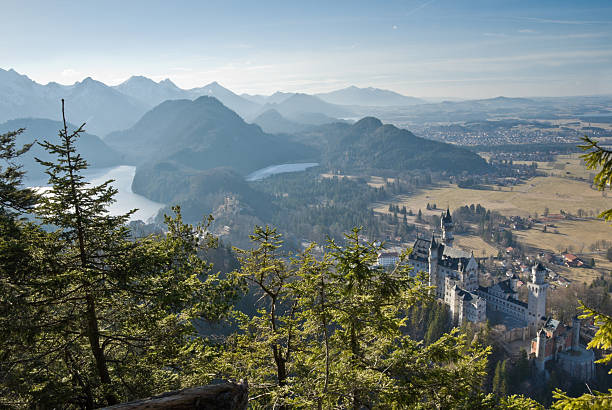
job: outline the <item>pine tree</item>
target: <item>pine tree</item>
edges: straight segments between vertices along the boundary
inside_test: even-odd
[[[241,331],[228,339],[227,349],[217,361],[218,377],[248,377],[254,406],[310,408],[408,408],[416,406],[430,407],[437,405],[446,408],[462,407],[481,402],[480,387],[484,374],[488,349],[472,347],[456,331],[442,336],[427,347],[405,335],[403,329],[410,319],[404,314],[421,303],[430,301],[422,277],[412,278],[403,264],[390,271],[380,269],[375,264],[380,246],[360,240],[358,228],[348,234],[342,246],[330,240],[322,260],[314,259],[311,247],[294,259],[283,258],[280,249],[280,237],[271,229],[258,228],[252,238],[256,240],[256,247],[240,252],[245,261],[238,274],[254,284],[251,289],[261,302],[261,309],[251,318],[241,316]],[[282,357],[288,377],[281,382],[277,357]],[[272,311],[277,325],[272,327]],[[271,300],[277,300],[276,307],[272,308]],[[277,356],[274,346],[283,354]]]
[[[16,148],[16,139],[25,129],[20,129],[0,135],[0,160],[6,164],[5,168],[0,166],[0,217],[7,218],[13,218],[25,211],[30,210],[36,201],[37,197],[34,191],[23,187],[22,183],[24,172],[21,168],[15,161],[30,149],[33,144],[27,144],[20,148]]]
[[[73,132],[69,132],[64,118],[64,127],[59,133],[60,143],[43,142],[42,146],[57,157],[56,162],[38,161],[46,167],[51,188],[35,209],[38,218],[54,232],[38,236],[39,243],[34,256],[39,268],[33,271],[21,288],[23,299],[17,307],[25,325],[11,330],[6,340],[18,353],[9,359],[10,374],[23,379],[10,387],[26,403],[35,403],[49,407],[70,406],[88,408],[119,402],[181,387],[207,370],[193,367],[206,352],[206,346],[196,334],[192,321],[201,317],[216,318],[225,311],[232,292],[228,283],[218,281],[215,275],[205,276],[210,266],[196,256],[201,245],[214,245],[215,240],[202,229],[195,229],[182,223],[178,208],[176,218],[166,218],[169,232],[163,237],[150,237],[133,241],[125,224],[130,214],[110,216],[107,209],[117,191],[107,182],[98,186],[89,186],[82,175],[88,164],[75,150],[75,142],[83,130],[83,125]],[[28,337],[14,333],[19,330]]]
[[[502,363],[500,371],[500,376],[501,378],[498,391],[500,396],[504,397],[508,395],[508,378],[507,363],[507,359],[502,362]]]
[[[0,407],[17,406],[25,406],[27,392],[22,387],[23,381],[27,379],[28,374],[22,361],[23,346],[27,344],[30,339],[38,336],[40,332],[30,326],[29,317],[37,309],[28,302],[26,289],[41,268],[36,256],[49,249],[39,249],[40,244],[44,244],[46,236],[44,232],[22,218],[25,212],[31,211],[37,199],[37,195],[31,190],[23,187],[23,179],[24,173],[17,163],[19,157],[29,149],[31,144],[18,149],[15,140],[24,130],[23,129],[0,135],[0,158],[3,166],[0,166]],[[29,383],[36,383],[37,379],[31,379]]]
[[[602,191],[610,188],[612,185],[612,150],[604,148],[596,141],[586,136],[582,138],[582,139],[585,144],[579,147],[586,153],[582,155],[588,170],[600,169],[594,178],[594,184],[596,188]],[[612,222],[612,208],[602,212],[599,217]]]
[[[494,376],[492,382],[492,391],[499,394],[500,392],[502,380],[501,364],[501,360],[497,362],[495,369]]]

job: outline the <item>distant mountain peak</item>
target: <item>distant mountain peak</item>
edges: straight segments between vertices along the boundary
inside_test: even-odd
[[[159,82],[159,84],[162,84],[169,87],[176,88],[178,89],[179,87],[173,82],[168,78],[165,79]]]
[[[360,132],[371,132],[379,128],[383,125],[381,121],[377,118],[369,116],[371,117],[365,117],[353,124],[352,128]]]
[[[316,94],[316,96],[327,102],[339,105],[383,106],[399,106],[412,105],[424,103],[424,101],[417,98],[403,95],[394,91],[372,87],[362,88],[352,85],[351,86],[337,90],[325,93]]]

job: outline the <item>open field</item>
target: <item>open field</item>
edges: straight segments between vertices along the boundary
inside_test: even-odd
[[[471,235],[455,235],[455,241],[454,246],[469,252],[469,251],[473,251],[475,257],[482,257],[497,256],[498,252],[497,248],[494,247],[486,242],[481,238],[477,236]]]
[[[421,210],[424,215],[439,215],[448,206],[452,210],[465,205],[478,204],[507,216],[541,216],[547,207],[551,214],[558,214],[561,210],[576,215],[581,209],[585,216],[594,216],[604,210],[612,207],[612,192],[603,193],[592,188],[588,182],[578,180],[575,178],[592,178],[593,171],[586,170],[578,154],[558,156],[554,163],[543,162],[538,164],[539,169],[551,176],[533,178],[522,184],[512,187],[494,187],[484,190],[459,188],[455,185],[443,184],[423,191],[413,196],[399,195],[388,202],[374,204],[374,211],[387,214],[390,202],[400,206],[405,206],[416,214]],[[601,249],[598,253],[592,253],[591,246],[598,240],[612,240],[612,228],[609,223],[592,218],[581,218],[577,220],[560,220],[548,225],[547,232],[543,232],[540,224],[531,229],[522,231],[513,231],[519,241],[529,247],[557,253],[566,250],[595,259],[596,269],[572,268],[559,267],[559,273],[569,279],[588,283],[599,274],[599,270],[612,271],[612,262],[607,261]],[[482,256],[483,249],[487,256],[497,254],[497,250],[478,237],[456,235],[456,246],[468,249],[473,249],[476,256]],[[437,210],[426,210],[428,204],[436,204]],[[414,223],[415,217],[409,217],[409,222]]]
[[[388,182],[393,182],[393,178],[384,178],[377,176],[362,177],[351,175],[342,175],[327,173],[322,173],[320,177],[327,178],[346,178],[350,179],[367,178],[367,184],[372,187],[377,188],[384,186]]]
[[[554,162],[541,162],[535,161],[538,166],[538,170],[543,172],[548,175],[569,178],[583,178],[592,181],[593,177],[596,173],[594,170],[588,170],[585,165],[583,159],[579,156],[582,154],[573,154],[569,155],[559,155]],[[530,164],[534,161],[513,161],[518,164]]]
[[[612,198],[603,197],[602,192],[592,189],[588,183],[560,177],[536,177],[524,184],[511,187],[495,187],[490,190],[467,189],[459,188],[455,185],[444,184],[425,190],[414,196],[398,196],[392,202],[412,210],[416,213],[420,209],[426,214],[426,203],[436,204],[438,208],[444,208],[448,206],[452,209],[471,204],[480,204],[486,208],[497,211],[504,215],[534,216],[537,212],[540,216],[547,207],[551,213],[558,213],[562,210],[574,214],[580,209],[590,212],[597,213],[612,206]],[[388,208],[388,203],[375,205],[374,211],[383,212]],[[431,213],[440,214],[440,210]]]

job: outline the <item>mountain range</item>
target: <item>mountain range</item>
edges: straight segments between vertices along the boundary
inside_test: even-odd
[[[202,96],[214,97],[247,121],[252,121],[272,108],[286,120],[303,125],[317,125],[336,122],[339,118],[357,119],[371,115],[390,123],[432,123],[483,120],[500,116],[528,119],[552,119],[565,118],[569,115],[588,118],[593,115],[612,117],[608,108],[611,100],[610,96],[523,98],[500,97],[476,100],[448,101],[430,103],[388,90],[352,86],[330,92],[312,95],[300,93],[276,92],[268,96],[262,95],[237,94],[215,82],[196,88],[182,89],[168,79],[157,82],[142,76],[134,76],[118,85],[110,86],[88,77],[71,85],[63,85],[53,82],[43,85],[13,70],[0,70],[0,122],[27,117],[57,120],[61,118],[60,99],[65,98],[67,118],[74,124],[87,123],[87,130],[102,137],[113,131],[129,129],[148,111],[166,100],[188,99],[192,100]]]
[[[87,121],[87,130],[98,135],[103,135],[113,129],[120,129],[128,127],[148,110],[149,106],[102,83],[89,78],[71,85],[61,85],[53,82],[46,85],[39,84],[13,70],[0,70],[0,122],[18,118],[30,117],[57,120],[61,120],[61,98],[66,99],[66,116],[73,124],[81,124]]]
[[[333,92],[317,95],[298,93],[277,92],[269,96],[259,95],[237,94],[215,82],[196,88],[182,89],[168,79],[157,82],[144,76],[132,76],[121,84],[110,86],[88,77],[71,85],[64,85],[53,82],[43,85],[36,82],[12,69],[6,70],[0,69],[0,122],[27,117],[60,120],[60,99],[66,99],[66,116],[75,124],[87,123],[87,129],[97,135],[104,136],[110,132],[130,128],[149,110],[166,100],[195,99],[201,96],[214,97],[246,120],[251,120],[273,108],[287,119],[305,124],[319,124],[331,122],[338,118],[355,116],[353,109],[342,105],[375,105],[388,106],[396,104],[408,105],[418,100],[385,90],[351,87]]]
[[[319,98],[329,103],[340,105],[377,106],[407,106],[426,103],[421,99],[407,96],[388,90],[369,87],[367,88],[359,88],[355,86],[351,86],[346,88],[326,93],[314,94]]]

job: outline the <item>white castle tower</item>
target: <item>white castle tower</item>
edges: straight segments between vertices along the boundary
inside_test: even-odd
[[[452,247],[454,238],[453,235],[453,228],[454,224],[453,224],[449,208],[447,206],[447,211],[442,213],[441,220],[442,237],[442,241],[447,247]]]
[[[430,245],[428,258],[429,268],[429,286],[436,286],[435,293],[437,298],[443,298],[444,293],[442,288],[440,285],[440,280],[438,276],[439,250],[439,246],[436,242],[433,233]]]
[[[539,263],[532,267],[531,281],[528,284],[528,315],[527,319],[528,323],[539,327],[540,322],[546,314],[546,292],[548,285],[545,280],[546,274],[546,269]]]

